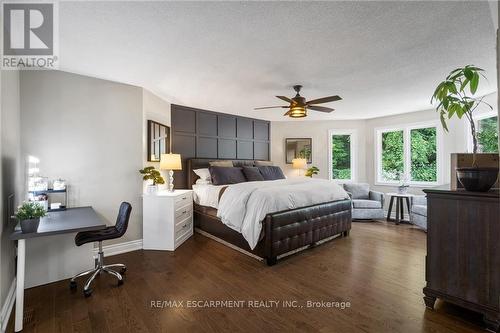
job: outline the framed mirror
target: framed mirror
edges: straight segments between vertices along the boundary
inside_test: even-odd
[[[147,132],[148,134],[148,151],[147,155],[150,162],[159,162],[161,154],[170,153],[170,127],[159,123],[152,120],[148,120],[147,124],[148,128]]]
[[[312,138],[286,138],[285,140],[286,164],[292,164],[292,160],[295,158],[305,158],[307,161],[307,163],[312,163]]]

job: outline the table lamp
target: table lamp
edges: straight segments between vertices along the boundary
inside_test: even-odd
[[[299,171],[299,175],[300,177],[300,172],[301,168],[303,170],[307,169],[307,160],[303,158],[295,158],[293,159],[292,160],[292,168],[300,170]]]
[[[174,177],[173,179],[174,170],[182,170],[181,158],[181,154],[161,154],[160,161],[160,170],[169,170],[169,182],[168,191],[170,192],[174,192]]]

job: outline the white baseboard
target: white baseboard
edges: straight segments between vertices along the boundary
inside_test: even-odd
[[[138,240],[131,241],[115,244],[107,245],[103,246],[103,251],[106,257],[133,251],[140,250],[142,249],[142,242],[143,244],[142,238]],[[95,256],[96,255],[98,254],[98,248],[94,248],[93,252]]]
[[[3,333],[6,331],[7,325],[15,302],[16,278],[14,278],[11,285],[4,303],[2,306],[0,314],[0,332]]]

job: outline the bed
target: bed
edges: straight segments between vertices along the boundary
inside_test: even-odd
[[[216,206],[204,205],[194,202],[194,222],[196,231],[205,235],[216,239],[245,252],[263,259],[271,266],[277,263],[278,259],[328,240],[335,238],[348,236],[351,228],[351,202],[347,197],[340,200],[327,201],[306,206],[283,210],[267,214],[260,222],[261,227],[258,240],[251,246],[248,240],[239,232],[223,223],[218,216],[218,210]],[[198,177],[193,170],[204,168],[208,168],[210,162],[216,159],[188,159],[187,164],[187,184],[192,189]],[[251,166],[255,165],[256,160],[233,160],[234,166]]]

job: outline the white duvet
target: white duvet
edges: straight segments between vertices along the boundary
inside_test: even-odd
[[[346,199],[348,195],[341,186],[331,181],[303,177],[305,178],[286,179],[271,181],[248,182],[231,185],[224,192],[219,202],[217,215],[224,224],[241,233],[253,250],[258,242],[262,227],[261,222],[267,214],[332,201]]]

